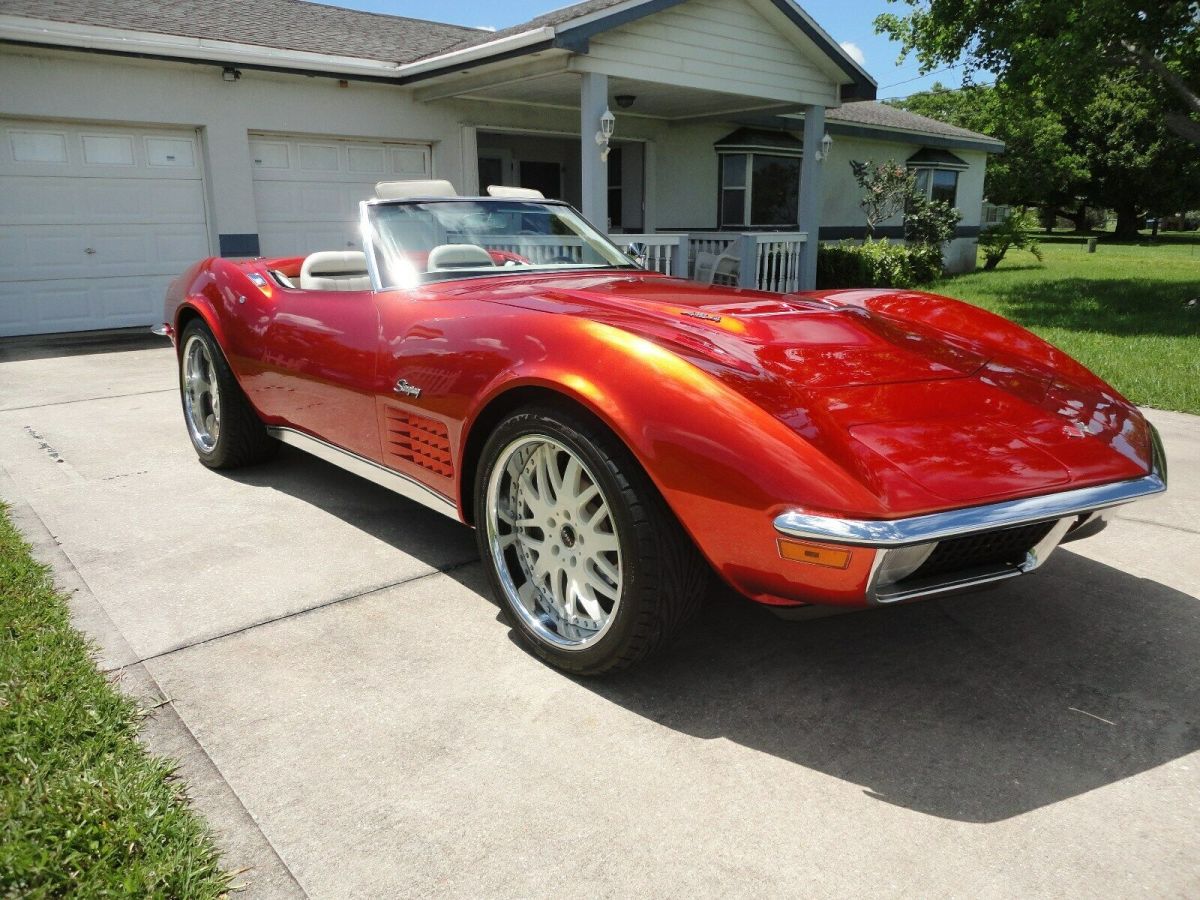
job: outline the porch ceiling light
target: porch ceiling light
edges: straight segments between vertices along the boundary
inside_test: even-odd
[[[607,161],[610,150],[610,140],[615,130],[615,117],[610,109],[606,108],[605,112],[600,116],[600,130],[596,133],[595,138],[597,143],[601,148],[601,157],[602,161]]]
[[[833,143],[832,138],[827,132],[823,137],[820,143],[820,149],[816,152],[815,157],[817,161],[823,161],[829,157]]]

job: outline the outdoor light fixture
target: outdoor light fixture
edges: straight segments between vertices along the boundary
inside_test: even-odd
[[[827,132],[820,141],[820,148],[816,153],[814,158],[818,161],[822,161],[828,158],[833,144],[833,139]]]
[[[610,140],[615,130],[615,118],[610,109],[607,108],[600,118],[600,130],[596,133],[595,138],[597,143],[601,148],[601,161],[607,161],[610,150]]]
[[[615,95],[615,101],[620,108],[625,109],[632,107],[636,100],[636,96],[629,94]]]
[[[222,78],[224,81],[232,83],[238,81],[242,75],[241,71],[233,67],[224,67],[222,71]]]

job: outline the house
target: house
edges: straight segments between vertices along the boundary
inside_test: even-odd
[[[764,284],[763,259],[788,260],[772,287],[811,287],[815,270],[814,241],[863,236],[863,221],[850,159],[902,159],[918,170],[926,191],[954,200],[964,218],[946,259],[952,268],[973,267],[987,155],[1003,148],[990,138],[875,103],[876,82],[791,0],[588,0],[499,32],[358,12],[296,0],[221,0],[152,4],[139,0],[5,0],[0,13],[0,334],[28,334],[139,325],[157,321],[166,282],[191,262],[208,255],[294,254],[357,246],[356,205],[379,180],[442,177],[469,195],[490,184],[523,184],[572,201],[594,222],[659,247],[679,244],[670,267],[680,273],[702,248],[742,254],[741,283]],[[603,143],[603,118],[614,125],[607,149]]]

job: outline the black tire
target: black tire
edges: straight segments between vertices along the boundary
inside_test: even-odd
[[[279,442],[271,438],[237,382],[220,347],[208,327],[198,318],[185,327],[180,339],[179,378],[181,401],[189,437],[201,463],[212,469],[233,469],[266,461],[277,454]],[[207,446],[194,429],[190,421],[185,373],[188,349],[194,340],[203,344],[219,396],[219,426],[213,446]]]
[[[474,486],[477,543],[493,592],[522,643],[545,662],[574,675],[597,675],[625,669],[646,659],[667,644],[697,610],[709,584],[710,569],[653,484],[627,448],[604,425],[586,414],[552,408],[532,408],[515,412],[499,424],[483,448]],[[579,458],[594,479],[612,513],[613,525],[621,546],[620,565],[623,587],[610,624],[591,646],[566,650],[547,641],[527,622],[507,590],[490,547],[488,489],[504,449],[529,436],[548,436]]]

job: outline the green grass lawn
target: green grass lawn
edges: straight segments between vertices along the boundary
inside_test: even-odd
[[[930,289],[979,305],[1021,324],[1075,357],[1137,404],[1200,414],[1200,234],[1163,234],[1156,243],[1116,243],[1102,237],[1096,254],[1086,254],[1081,238],[1054,236],[1043,242],[1044,265],[1040,265],[1029,253],[1010,252],[995,271],[947,277]],[[1190,299],[1198,300],[1194,307],[1185,306]]]
[[[0,504],[0,896],[27,898],[60,897],[149,897],[208,898],[224,894],[229,882],[219,869],[216,851],[205,824],[189,809],[182,784],[173,777],[171,762],[149,756],[136,739],[140,715],[133,702],[118,693],[95,668],[86,643],[70,626],[65,599],[56,592],[45,569],[34,561]]]

